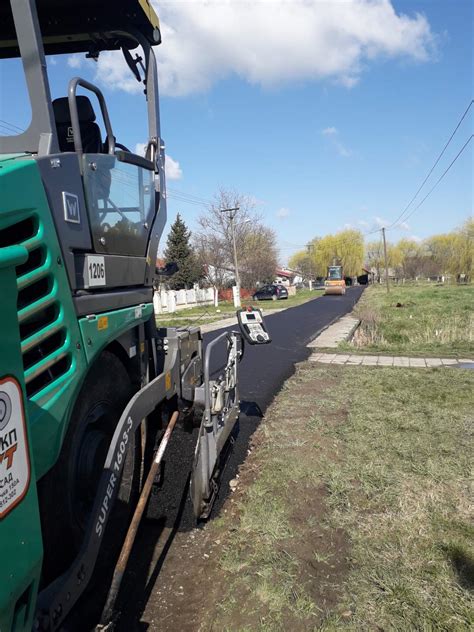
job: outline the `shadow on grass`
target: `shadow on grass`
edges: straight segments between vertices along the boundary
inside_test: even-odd
[[[462,548],[464,547],[454,544],[450,544],[441,546],[443,551],[446,555],[454,570],[458,578],[459,584],[464,588],[474,593],[474,559]]]

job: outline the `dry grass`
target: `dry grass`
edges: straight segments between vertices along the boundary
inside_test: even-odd
[[[201,630],[255,631],[302,630],[470,630],[474,624],[474,538],[471,471],[474,448],[473,414],[474,373],[455,369],[420,370],[307,365],[286,383],[257,434],[257,444],[241,474],[244,489],[233,496],[237,508],[207,527],[227,543],[221,559],[220,596],[201,623]]]
[[[414,371],[396,369],[366,370],[348,369],[344,383],[357,374],[357,387],[351,393],[351,406],[348,423],[338,430],[338,439],[345,448],[346,457],[338,464],[328,463],[327,481],[332,509],[331,524],[344,527],[351,535],[353,567],[345,586],[345,606],[353,612],[348,629],[441,630],[469,630],[474,623],[474,575],[472,457],[474,452],[473,409],[473,374],[467,371],[447,370]],[[334,618],[328,618],[327,629],[337,628]]]

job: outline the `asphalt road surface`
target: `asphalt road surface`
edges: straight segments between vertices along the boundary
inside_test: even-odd
[[[305,360],[309,355],[308,343],[323,329],[338,318],[350,312],[362,293],[363,287],[348,288],[345,296],[324,296],[281,312],[265,316],[266,327],[272,339],[272,344],[259,346],[246,345],[245,354],[239,366],[239,376],[241,411],[238,433],[222,477],[220,491],[212,512],[211,518],[218,514],[229,492],[229,482],[235,475],[246,456],[250,438],[257,427],[265,411],[284,383],[293,374],[295,364]],[[153,488],[145,522],[141,525],[124,580],[117,605],[122,614],[116,627],[117,632],[143,629],[138,622],[152,592],[167,553],[177,533],[195,528],[196,524],[192,512],[188,489],[189,477],[197,435],[197,428],[193,431],[177,428],[173,434],[165,457],[162,482]],[[94,592],[90,591],[82,598],[87,604],[87,625],[82,618],[82,630],[91,628],[89,622],[96,622],[100,612],[101,591],[96,588]],[[225,362],[224,345],[222,353],[216,355],[212,364],[213,370]],[[204,335],[204,346],[222,333],[223,329]],[[108,584],[106,579],[103,583],[105,591]],[[74,624],[66,629],[78,629]]]
[[[276,314],[265,316],[265,324],[272,340],[272,344],[259,346],[246,345],[244,357],[239,366],[239,379],[241,402],[241,411],[239,433],[225,470],[220,493],[212,513],[218,512],[228,494],[228,481],[234,477],[241,462],[245,459],[250,438],[267,408],[288,378],[294,373],[295,364],[304,361],[311,354],[307,346],[321,330],[340,317],[350,312],[362,294],[363,288],[359,286],[347,290],[344,296],[324,296]],[[203,336],[205,343],[209,342],[224,330],[220,330]],[[264,309],[265,302],[258,304]]]

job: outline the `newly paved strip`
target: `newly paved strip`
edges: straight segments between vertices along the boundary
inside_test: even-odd
[[[246,345],[243,359],[239,366],[239,393],[241,401],[240,430],[224,472],[221,488],[215,509],[219,510],[228,491],[228,481],[235,477],[238,467],[246,457],[250,437],[260,422],[266,409],[287,379],[293,374],[296,364],[307,359],[311,352],[307,346],[319,332],[337,319],[352,311],[354,305],[362,294],[363,287],[349,288],[345,296],[320,296],[303,304],[275,313],[274,309],[264,314],[266,326],[272,339],[271,344],[258,346]],[[170,441],[167,454],[167,469],[173,472],[164,478],[162,487],[156,501],[151,500],[149,512],[155,518],[166,515],[166,525],[173,525],[180,502],[176,489],[181,493],[184,488],[192,461],[198,431],[197,427],[193,432],[186,433],[175,430]],[[211,359],[211,372],[216,375],[225,362],[226,341],[216,346]],[[236,322],[233,318],[226,328],[210,332],[204,331],[203,348],[224,331],[236,330]],[[189,529],[195,524],[187,508],[179,520],[181,529]]]
[[[341,354],[333,353],[315,353],[310,356],[310,361],[328,364],[352,365],[396,367],[415,368],[451,367],[458,368],[473,368],[474,364],[474,360],[470,359],[460,359],[426,358],[399,356],[371,355]]]

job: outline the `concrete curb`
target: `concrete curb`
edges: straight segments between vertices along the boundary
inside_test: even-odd
[[[318,334],[307,346],[312,349],[325,348],[336,348],[340,342],[351,340],[356,330],[360,324],[360,320],[350,315],[346,315],[336,319]]]

